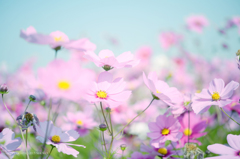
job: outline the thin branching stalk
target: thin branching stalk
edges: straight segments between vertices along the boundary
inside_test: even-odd
[[[48,159],[54,147],[53,145],[46,159]]]
[[[230,119],[240,126],[240,124],[231,117],[221,108],[220,108]]]
[[[111,141],[109,150],[108,159],[110,159],[111,154],[111,150],[114,138],[113,135],[113,131],[111,119],[111,115],[109,111],[108,115],[109,113],[109,118],[111,131]]]
[[[102,132],[102,137],[105,150],[106,154],[107,152],[106,144],[104,136],[104,132]]]
[[[105,121],[107,126],[107,128],[110,134],[112,133],[110,130],[108,123],[106,119],[106,117],[104,113],[103,107],[102,106],[102,102],[100,102],[101,110]]]

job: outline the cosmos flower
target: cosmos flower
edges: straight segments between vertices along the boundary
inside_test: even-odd
[[[22,142],[20,138],[15,138],[15,135],[13,131],[8,128],[4,128],[0,134],[0,143],[4,143],[5,144],[0,144],[0,158],[3,159],[10,159],[8,158],[12,159],[16,153],[15,151],[16,151],[19,146],[20,146]]]
[[[200,146],[201,144],[202,143],[197,140],[196,139],[205,135],[207,134],[204,132],[202,132],[206,129],[207,125],[206,121],[202,120],[201,119],[201,118],[192,112],[190,114],[190,120],[188,120],[188,113],[185,113],[181,119],[179,121],[181,125],[180,133],[181,131],[183,134],[183,135],[179,143],[182,148],[188,141],[188,135],[189,137],[189,142],[196,143],[198,143]],[[188,127],[188,122],[190,122],[189,126],[191,127]]]
[[[178,141],[182,136],[182,132],[179,131],[181,127],[181,126],[177,119],[172,116],[167,117],[166,115],[159,115],[156,120],[156,122],[151,122],[148,124],[149,130],[150,128],[150,133],[146,134],[151,138],[151,145],[155,147],[158,147],[163,143],[168,140],[170,140],[174,142]]]
[[[201,93],[195,93],[195,98],[193,99],[192,106],[193,111],[197,114],[202,113],[209,109],[212,105],[216,105],[220,107],[223,107],[228,104],[232,102],[233,101],[229,99],[233,94],[234,90],[238,89],[239,83],[232,81],[225,86],[227,87],[224,87],[224,82],[222,79],[218,79],[216,78],[210,82],[209,89],[203,89]]]
[[[113,68],[133,67],[134,67],[141,61],[137,60],[133,60],[133,54],[130,52],[125,52],[120,55],[116,57],[115,56],[112,51],[108,50],[104,50],[100,51],[98,56],[93,52],[90,51],[86,52],[85,56],[83,57],[89,60],[94,62],[96,66],[101,67],[102,67],[107,71],[112,69]]]
[[[203,28],[209,25],[209,23],[207,19],[205,19],[207,18],[201,15],[193,15],[195,16],[191,16],[186,19],[188,29],[194,31],[198,33],[202,33]]]
[[[143,78],[144,82],[148,88],[149,88],[152,93],[152,94],[155,99],[159,99],[166,103],[167,104],[171,106],[172,106],[176,103],[179,103],[181,100],[182,102],[182,97],[181,93],[176,89],[178,88],[173,87],[169,87],[168,84],[163,81],[157,79],[157,75],[156,72],[149,72],[148,79],[143,71]]]
[[[238,112],[236,113],[240,114],[240,105],[239,101],[240,97],[238,95],[234,95],[232,98],[232,102],[224,107],[226,110]]]
[[[32,113],[26,112],[24,113],[26,114],[18,116],[16,120],[17,120],[18,124],[21,126],[23,131],[27,130],[30,126],[33,126],[33,128],[36,132],[36,125],[39,125],[39,121],[36,115]]]
[[[143,155],[142,153],[138,152],[134,152],[131,156],[131,157],[127,159],[153,159],[156,157],[146,154],[148,155]]]
[[[109,107],[112,108],[118,106],[123,102],[127,100],[130,96],[131,95],[131,91],[124,91],[126,84],[123,80],[124,79],[120,78],[113,79],[113,75],[110,73],[105,71],[105,72],[100,73],[97,81],[92,84],[90,89],[87,93],[85,97],[86,100],[93,103],[98,102],[102,102],[108,104]]]
[[[150,153],[148,154],[155,157],[156,156],[160,156],[164,159],[173,158],[170,156],[175,155],[182,155],[181,150],[173,150],[173,148],[175,148],[177,144],[178,143],[174,143],[167,145],[169,146],[165,146],[165,143],[161,144],[157,147],[149,147],[143,144],[141,144],[140,151]]]
[[[48,66],[44,68],[40,68],[38,71],[38,79],[40,84],[40,88],[50,97],[64,98],[67,99],[76,101],[77,100],[81,99],[85,92],[89,87],[91,83],[90,81],[94,79],[95,76],[93,72],[87,69],[85,69],[81,68],[79,64],[75,61],[70,61],[66,62],[58,59],[51,62]]]
[[[176,105],[170,107],[172,114],[178,116],[182,114],[188,110],[191,110],[192,99],[192,95],[190,94],[184,94],[182,99],[184,100],[182,101],[181,102],[176,104]]]
[[[224,145],[220,144],[216,144],[210,145],[206,148],[213,153],[219,154],[222,156],[210,157],[205,158],[208,159],[239,159],[240,157],[240,135],[235,135],[229,134],[227,137],[227,141],[229,145],[229,146]]]
[[[183,38],[182,36],[177,34],[173,32],[164,32],[160,34],[159,39],[161,46],[163,49],[167,50],[171,47],[178,44],[182,39]]]
[[[69,146],[85,147],[84,148],[86,147],[82,145],[72,144],[71,144],[67,142],[72,142],[78,139],[79,138],[79,134],[76,131],[72,130],[62,132],[61,128],[55,127],[52,121],[46,121],[44,122],[40,122],[40,126],[36,126],[38,135],[40,135],[35,138],[38,140],[42,143],[44,143],[45,135],[46,137],[46,144],[55,146],[57,148],[58,152],[62,152],[69,155],[73,155],[76,158],[79,153],[79,152]]]

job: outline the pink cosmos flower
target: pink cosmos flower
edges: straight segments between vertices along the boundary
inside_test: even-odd
[[[133,54],[129,51],[130,52],[125,52],[120,55],[116,57],[115,56],[112,51],[108,50],[104,50],[100,51],[98,56],[93,52],[86,52],[85,56],[84,57],[89,60],[94,62],[96,66],[101,67],[102,67],[106,70],[109,70],[113,68],[131,67],[133,67],[137,65],[140,61],[138,60],[133,60]]]
[[[44,143],[45,136],[47,137],[46,144],[55,146],[57,148],[58,152],[62,152],[69,155],[73,155],[76,158],[79,153],[79,152],[69,146],[85,147],[86,146],[73,144],[68,143],[76,140],[79,138],[79,134],[76,131],[72,130],[66,131],[64,132],[60,129],[62,128],[55,127],[52,122],[53,121],[46,121],[44,122],[40,122],[40,126],[36,126],[37,130],[37,133],[40,135],[35,138],[38,140],[42,143]]]
[[[149,155],[143,155],[142,153],[138,152],[134,152],[131,156],[131,157],[127,159],[153,159],[156,157]]]
[[[97,82],[92,83],[91,87],[86,96],[86,100],[87,100],[94,103],[97,102],[101,102],[105,103],[110,107],[112,108],[118,106],[123,102],[127,100],[131,94],[131,91],[124,91],[126,84],[123,80],[122,78],[117,78],[113,80],[113,75],[110,73],[105,71],[105,72],[100,73]]]
[[[224,107],[226,109],[230,111],[234,111],[238,113],[239,115],[240,113],[240,105],[239,101],[240,97],[238,95],[234,95],[232,99],[232,102]]]
[[[183,147],[188,141],[188,135],[189,137],[189,142],[199,143],[197,144],[202,145],[200,144],[202,143],[197,140],[196,139],[207,134],[203,132],[206,129],[207,125],[206,121],[204,121],[198,116],[192,112],[190,114],[190,127],[188,127],[188,113],[185,113],[181,119],[179,121],[181,125],[181,129],[180,130],[183,134],[183,135],[179,143],[180,144],[179,146]]]
[[[234,23],[232,24],[234,24],[239,27],[240,27],[240,16],[236,17],[233,17],[231,21]]]
[[[34,43],[44,45],[50,45],[51,48],[60,50],[59,49],[62,47],[66,48],[67,49],[83,51],[87,51],[90,45],[91,45],[92,48],[93,44],[86,39],[73,40],[69,40],[68,36],[62,32],[58,31],[53,32],[48,35],[37,33],[34,27],[30,26],[25,30],[21,30],[20,35],[22,38],[31,43]],[[60,48],[58,48],[59,46]]]
[[[240,135],[234,135],[230,134],[227,136],[227,140],[230,147],[220,144],[216,144],[210,145],[206,148],[210,151],[217,154],[219,154],[222,156],[212,157],[208,157],[205,159],[239,159],[240,157]]]
[[[81,99],[90,85],[90,81],[94,79],[95,76],[93,72],[87,69],[85,69],[81,68],[77,61],[70,61],[66,62],[58,59],[51,62],[47,67],[39,69],[38,72],[38,77],[40,85],[40,86],[43,90],[48,96],[53,97],[65,98],[71,100],[76,100],[74,101]]]
[[[191,94],[184,94],[182,99],[184,99],[179,103],[178,103],[175,105],[170,107],[171,111],[173,115],[178,116],[182,114],[188,110],[191,110],[192,96]]]
[[[160,156],[163,158],[161,159],[166,159],[173,158],[170,156],[175,155],[182,155],[181,150],[172,150],[176,147],[177,143],[173,143],[168,145],[169,146],[165,146],[165,143],[161,144],[157,147],[149,147],[143,144],[141,145],[140,150],[140,151],[150,153],[148,154],[155,157],[156,156]]]
[[[201,15],[193,15],[195,16],[191,16],[186,19],[188,29],[189,29],[198,33],[202,33],[203,28],[209,25],[209,23],[207,19],[205,19],[207,18]]]
[[[174,142],[178,141],[182,136],[182,132],[179,131],[181,127],[181,126],[177,119],[176,119],[172,116],[167,117],[166,115],[159,115],[156,120],[156,122],[151,122],[148,124],[149,130],[150,128],[150,133],[146,134],[152,139],[151,141],[151,145],[155,146],[153,147],[157,147],[161,146],[158,144],[161,144],[168,140],[170,140]]]
[[[88,131],[92,129],[97,126],[98,126],[98,123],[93,119],[92,114],[90,114],[86,112],[79,112],[75,113],[69,112],[68,111],[67,116],[65,119],[67,122],[67,124],[62,127],[64,127],[69,129],[73,129],[77,131],[81,136],[87,135],[90,132]]]
[[[160,34],[159,39],[161,46],[163,49],[167,50],[171,47],[177,44],[182,40],[182,36],[177,34],[173,32],[164,32]]]
[[[141,65],[139,65],[137,66],[141,68],[148,67],[150,63],[150,59],[152,54],[152,48],[148,46],[143,46],[137,50],[136,53],[136,58],[141,60]]]
[[[144,82],[148,88],[149,88],[152,93],[154,98],[156,99],[160,99],[161,100],[167,104],[171,106],[175,104],[176,103],[180,103],[178,102],[182,101],[182,97],[181,93],[176,89],[178,88],[173,87],[169,87],[168,84],[163,81],[157,79],[157,75],[156,72],[149,72],[148,79],[143,71],[143,78]]]
[[[21,138],[15,138],[15,133],[10,130],[9,128],[5,128],[5,130],[4,128],[0,134],[0,143],[4,143],[5,144],[0,144],[0,158],[3,159],[7,159],[11,158],[12,159],[16,153],[15,151],[17,150],[17,149],[21,144],[22,143]]]
[[[192,104],[192,108],[196,114],[202,113],[209,109],[210,106],[215,105],[220,106],[218,107],[223,107],[228,104],[232,102],[233,101],[229,99],[233,94],[234,90],[238,89],[239,83],[232,81],[225,86],[227,87],[224,87],[224,82],[222,79],[218,79],[216,78],[210,82],[209,89],[203,89],[201,93],[195,93],[195,97],[193,100]]]

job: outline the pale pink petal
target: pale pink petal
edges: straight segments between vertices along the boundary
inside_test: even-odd
[[[119,63],[121,63],[129,61],[133,59],[133,54],[129,51],[127,52],[125,52],[121,54],[116,58]]]
[[[227,137],[228,144],[233,148],[238,151],[240,150],[240,135],[235,135],[229,134]]]
[[[109,83],[112,83],[113,79],[113,75],[110,73],[106,71],[103,72],[99,74],[97,82],[100,83],[105,81]]]
[[[106,58],[111,57],[113,56],[114,58],[114,55],[112,51],[108,50],[103,50],[99,52],[99,57],[102,59]]]
[[[217,154],[226,155],[234,155],[235,153],[237,151],[227,146],[220,144],[212,144],[214,145],[210,145],[206,148],[213,153]]]
[[[223,90],[220,95],[221,97],[221,99],[226,99],[231,98],[232,94],[233,96],[233,91],[237,89],[239,87],[239,83],[234,81],[231,81],[231,82],[227,84],[227,85]]]

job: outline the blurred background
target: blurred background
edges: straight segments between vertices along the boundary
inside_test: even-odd
[[[222,1],[224,0],[198,1],[193,1],[189,0],[183,1],[166,1],[156,0],[148,1],[144,0],[132,1],[124,0],[118,1],[100,0],[102,1],[85,0],[59,1],[55,0],[49,1],[35,1],[28,0],[24,1],[0,1],[0,18],[1,22],[0,29],[0,43],[1,47],[0,58],[0,62],[1,68],[12,72],[29,58],[35,57],[37,60],[34,66],[35,69],[48,63],[54,58],[52,51],[48,46],[29,44],[19,37],[20,30],[32,26],[40,33],[47,34],[58,30],[64,32],[71,39],[87,38],[92,42],[97,45],[96,53],[103,49],[111,49],[115,54],[119,54],[125,51],[130,51],[134,52],[141,46],[146,45],[151,47],[155,55],[175,56],[179,53],[173,48],[166,50],[162,48],[159,39],[159,33],[166,31],[173,31],[183,36],[184,40],[184,47],[188,49],[191,53],[198,54],[207,58],[217,57],[228,58],[233,58],[240,45],[239,32],[237,28],[229,30],[226,34],[222,35],[218,30],[225,27],[228,20],[235,16],[240,15],[239,7],[240,3],[238,0]],[[202,15],[206,17],[209,22],[208,28],[207,26],[201,34],[190,32],[186,26],[186,18],[192,15]],[[71,54],[67,51],[58,55],[61,58],[68,59]]]

